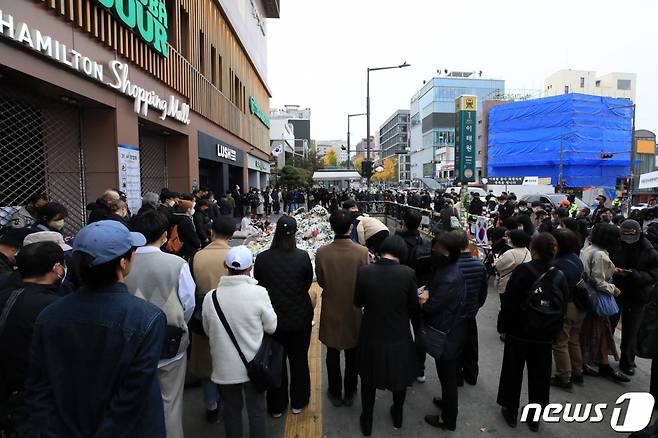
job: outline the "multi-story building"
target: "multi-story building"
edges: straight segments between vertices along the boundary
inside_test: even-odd
[[[411,177],[411,157],[409,153],[405,154],[397,154],[398,164],[398,181],[402,183],[410,182],[412,178]]]
[[[268,117],[270,93],[267,83],[267,19],[279,17],[279,0],[171,0],[149,3],[142,1],[57,0],[47,1],[13,0],[0,3],[0,107],[3,113],[0,119],[0,210],[7,213],[34,192],[45,192],[49,198],[63,203],[69,209],[66,232],[74,232],[86,223],[86,205],[111,186],[126,191],[130,210],[138,210],[143,192],[159,192],[162,187],[189,193],[195,186],[205,185],[217,192],[265,182],[269,171],[270,138]]]
[[[451,72],[443,76],[435,77],[425,83],[417,93],[412,97],[410,107],[410,131],[411,179],[427,177],[445,180],[454,177],[455,114],[455,99],[461,95],[473,95],[477,97],[479,111],[479,103],[494,96],[504,93],[505,84],[503,80],[481,78],[479,74],[468,72]],[[482,163],[477,161],[478,180],[482,171]],[[476,148],[482,148],[481,144],[476,144]]]
[[[600,76],[594,71],[564,69],[556,72],[546,79],[544,89],[545,96],[553,96],[562,94],[577,93],[616,98],[626,98],[635,101],[637,75],[634,73],[623,73],[615,72]]]
[[[293,126],[295,135],[295,154],[300,156],[307,157],[309,149],[311,145],[311,128],[310,124],[311,116],[311,108],[302,108],[298,105],[284,105],[284,109],[272,109],[270,112],[270,119],[284,119]]]
[[[318,157],[323,158],[330,149],[334,151],[336,155],[337,159],[337,166],[341,166],[348,159],[345,140],[326,140],[322,141],[318,140],[316,143],[316,148]]]
[[[270,141],[272,154],[276,156],[276,164],[279,169],[286,165],[286,155],[291,156],[295,151],[295,141],[294,128],[288,119],[280,118],[270,118],[271,127],[270,128]]]
[[[392,155],[405,152],[409,145],[409,110],[397,110],[381,125],[378,131],[378,141],[381,152],[381,157],[385,158]]]
[[[370,136],[370,160],[377,161],[380,153],[376,151],[380,148],[377,142],[377,138],[374,136]],[[357,144],[355,148],[356,156],[360,156],[367,157],[367,143],[366,138],[362,138]]]

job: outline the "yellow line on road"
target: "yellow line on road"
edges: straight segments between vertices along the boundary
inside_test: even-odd
[[[294,415],[289,411],[286,417],[284,438],[322,438],[322,380],[322,351],[321,344],[318,337],[319,333],[320,310],[321,304],[320,296],[321,290],[317,283],[313,283],[310,293],[318,298],[314,317],[315,325],[313,326],[309,351],[309,362],[311,386],[311,392],[309,406],[300,414]]]

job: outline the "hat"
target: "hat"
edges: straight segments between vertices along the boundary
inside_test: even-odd
[[[194,203],[193,201],[185,200],[179,200],[178,203],[179,207],[184,211],[190,210],[190,209],[194,207]]]
[[[161,191],[160,196],[166,199],[169,198],[176,198],[180,195],[176,192],[174,192],[170,190],[167,188],[163,188]]]
[[[640,224],[636,220],[628,219],[623,222],[620,227],[620,237],[621,241],[628,244],[632,244],[638,242],[640,239],[642,231]]]
[[[42,231],[38,232],[32,233],[25,237],[23,242],[23,246],[26,246],[30,244],[44,242],[53,242],[59,245],[63,251],[68,251],[72,250],[72,247],[65,243],[63,237],[60,233],[53,231]]]
[[[91,266],[96,266],[113,260],[125,254],[133,247],[139,247],[146,244],[146,238],[140,233],[130,232],[127,227],[118,221],[108,220],[102,220],[86,226],[77,234],[73,244],[73,252],[79,251],[90,255],[93,259]]]
[[[564,199],[560,201],[559,204],[560,207],[569,207],[570,205],[570,203],[568,199]]]
[[[253,260],[253,255],[251,251],[245,245],[242,245],[231,248],[227,254],[225,261],[227,267],[238,270],[242,271],[247,269],[252,266]]]
[[[480,197],[480,193],[478,192],[472,192],[472,196],[475,197]]]
[[[294,235],[297,230],[297,223],[294,217],[286,215],[281,216],[277,222],[277,229],[281,228],[286,236]]]
[[[16,248],[22,248],[25,237],[33,232],[30,228],[11,228],[4,233],[0,238],[0,244]]]

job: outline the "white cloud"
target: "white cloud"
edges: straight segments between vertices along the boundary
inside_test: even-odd
[[[366,68],[399,64],[406,60],[412,68],[371,73],[371,132],[375,134],[377,128],[396,109],[409,107],[410,97],[438,68],[456,70],[483,70],[483,76],[505,79],[507,89],[529,88],[542,89],[545,77],[562,68],[596,70],[600,75],[614,70],[638,73],[637,98],[637,128],[658,131],[658,26],[654,23],[658,13],[658,2],[643,0],[474,0],[467,2],[451,2],[443,0],[281,0],[281,19],[268,21],[269,84],[273,92],[272,107],[296,103],[312,109],[312,136],[317,139],[346,137],[346,114],[365,111]],[[352,119],[353,143],[365,135],[365,118]]]

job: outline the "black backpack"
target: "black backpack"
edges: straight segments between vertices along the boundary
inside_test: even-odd
[[[417,279],[420,283],[424,277],[428,276],[431,271],[432,257],[432,246],[430,241],[424,239],[420,236],[417,236],[415,245],[411,246],[408,241],[407,244],[410,248],[408,259],[408,264],[416,273]]]
[[[538,277],[533,284],[525,300],[521,305],[521,326],[525,335],[532,339],[550,341],[562,330],[564,317],[566,310],[566,298],[561,283],[566,281],[564,274],[558,268],[552,267],[547,271]],[[529,263],[527,267],[536,275],[540,275]]]

